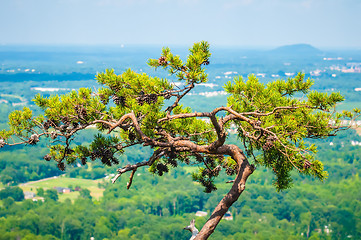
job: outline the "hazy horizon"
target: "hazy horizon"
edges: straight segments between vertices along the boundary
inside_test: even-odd
[[[223,1],[211,0],[178,0],[174,1],[166,0],[57,0],[50,1],[42,0],[1,0],[0,5],[0,21],[4,23],[0,27],[0,45],[100,46],[140,45],[159,46],[189,46],[196,41],[207,40],[212,46],[219,47],[259,48],[270,49],[282,46],[303,43],[322,49],[361,49],[361,33],[358,29],[358,24],[361,20],[361,1],[355,0],[296,0],[292,1],[280,0],[267,1],[263,0],[227,0]]]
[[[68,44],[63,43],[57,44],[44,44],[38,43],[32,44],[26,43],[10,44],[6,44],[2,43],[4,44],[0,44],[0,51],[31,51],[45,51],[43,52],[51,51],[55,52],[65,50],[74,50],[74,52],[84,52],[111,51],[134,50],[157,50],[158,52],[164,47],[169,47],[174,50],[187,51],[193,44],[144,44],[140,43],[136,44],[81,44],[80,43]],[[359,52],[361,51],[361,47],[352,47],[345,46],[337,47],[320,47],[316,46],[306,43],[293,43],[295,44],[290,44],[275,46],[256,46],[226,45],[221,45],[211,44],[210,48],[214,50],[225,50],[255,52],[266,52],[275,50],[282,47],[289,46],[299,45],[304,44],[309,45],[323,52],[334,52],[340,51],[349,52],[347,51]]]

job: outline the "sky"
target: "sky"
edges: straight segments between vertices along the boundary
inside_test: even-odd
[[[305,43],[322,48],[361,48],[361,0],[0,0],[0,44],[75,45],[118,45],[125,44],[178,45],[189,45],[198,41],[205,40],[216,46],[265,47],[274,47],[292,44]]]

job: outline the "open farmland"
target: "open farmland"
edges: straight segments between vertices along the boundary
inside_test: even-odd
[[[74,189],[77,185],[82,189],[86,188],[91,191],[91,195],[94,199],[98,199],[102,196],[104,189],[98,188],[98,183],[100,183],[104,180],[93,180],[74,178],[70,178],[62,176],[58,177],[54,177],[43,180],[25,183],[18,186],[23,189],[24,192],[32,192],[36,193],[38,188],[43,188],[44,190],[48,189],[52,189],[55,187],[60,187],[67,188],[71,185]],[[59,201],[63,201],[68,198],[72,200],[76,199],[79,195],[79,192],[75,191],[71,191],[73,192],[67,193],[59,194]]]

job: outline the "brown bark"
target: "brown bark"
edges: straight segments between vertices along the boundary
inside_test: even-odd
[[[254,166],[250,165],[246,158],[238,147],[233,145],[225,145],[220,148],[219,151],[222,152],[226,151],[226,154],[231,156],[235,160],[237,161],[239,167],[237,175],[233,184],[230,190],[223,198],[216,207],[212,214],[194,240],[200,240],[207,239],[214,231],[216,227],[224,215],[232,205],[236,201],[237,201],[242,192],[244,191],[247,178],[254,172]]]

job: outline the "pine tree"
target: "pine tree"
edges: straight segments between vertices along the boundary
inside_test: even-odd
[[[148,166],[151,172],[162,175],[180,163],[202,165],[198,172],[193,173],[193,178],[204,186],[207,193],[217,189],[214,181],[222,170],[234,177],[233,185],[217,206],[209,219],[198,234],[196,239],[206,239],[212,234],[220,220],[245,189],[247,179],[258,166],[264,166],[272,170],[275,175],[274,185],[278,191],[291,187],[291,171],[295,170],[301,174],[313,176],[323,181],[327,176],[322,164],[316,157],[317,146],[304,142],[308,138],[325,138],[350,127],[340,125],[343,119],[355,119],[360,112],[357,108],[352,112],[335,113],[334,109],[336,104],[344,100],[339,93],[328,94],[309,90],[314,82],[300,73],[295,77],[263,84],[252,74],[246,80],[240,76],[223,86],[228,94],[228,106],[220,106],[209,112],[195,112],[189,107],[181,105],[181,100],[199,84],[207,82],[208,78],[204,68],[210,63],[210,54],[208,42],[201,42],[193,45],[186,61],[172,54],[169,48],[164,48],[159,58],[149,60],[148,64],[155,69],[160,68],[166,70],[183,84],[178,88],[168,80],[137,73],[130,69],[119,75],[110,70],[97,74],[96,79],[103,86],[95,92],[88,88],[83,88],[61,96],[52,96],[47,98],[37,95],[33,101],[44,111],[43,115],[33,116],[32,111],[26,107],[21,111],[14,111],[9,116],[10,130],[1,130],[0,135],[0,146],[24,144],[36,145],[40,138],[49,138],[49,153],[43,158],[47,161],[54,161],[61,170],[76,161],[86,164],[90,160],[99,160],[106,165],[119,164],[118,158],[126,148],[135,145],[149,146],[154,150],[152,155],[148,160],[118,168],[114,183],[123,173],[131,171],[128,189],[138,168]],[[79,145],[74,147],[72,143],[77,133],[95,125],[99,132],[90,145]],[[231,127],[236,128],[239,141],[244,147],[225,143]]]

